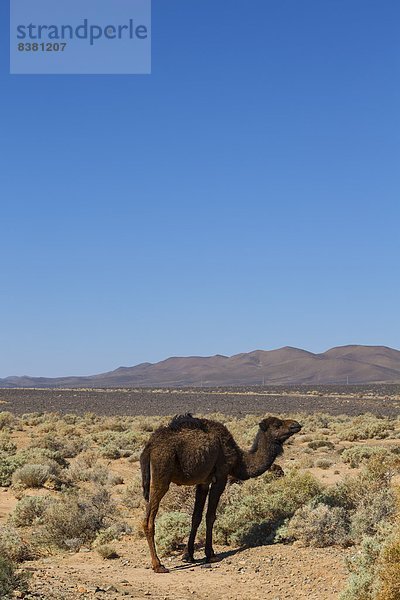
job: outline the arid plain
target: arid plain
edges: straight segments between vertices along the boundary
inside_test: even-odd
[[[400,430],[400,385],[312,386],[227,388],[80,390],[1,389],[0,396],[0,583],[1,596],[49,599],[136,598],[177,599],[194,598],[262,599],[308,598],[319,600],[376,598],[380,600],[396,600],[400,587],[400,573],[393,558],[399,550],[399,540],[396,492],[399,482]],[[138,458],[144,444],[154,429],[169,422],[170,416],[188,411],[224,422],[242,448],[249,448],[255,436],[261,415],[293,416],[303,424],[303,430],[285,444],[285,452],[277,461],[286,474],[280,478],[270,472],[246,483],[229,485],[221,500],[215,527],[216,548],[222,560],[209,566],[203,561],[204,528],[200,528],[195,565],[181,561],[182,547],[190,527],[194,488],[172,486],[162,502],[155,532],[158,548],[171,572],[163,576],[151,572],[148,549],[140,527],[145,504],[142,498]]]

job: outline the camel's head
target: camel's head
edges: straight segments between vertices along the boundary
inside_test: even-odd
[[[260,430],[268,433],[272,436],[274,440],[280,443],[285,442],[288,438],[297,433],[303,428],[297,421],[289,419],[284,420],[274,417],[268,417],[264,419],[259,423]]]

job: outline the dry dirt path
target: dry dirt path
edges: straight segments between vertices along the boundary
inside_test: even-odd
[[[279,545],[267,546],[239,551],[227,551],[223,560],[206,568],[200,561],[194,565],[183,564],[179,557],[164,562],[172,571],[165,575],[154,574],[148,567],[148,553],[144,542],[131,544],[127,539],[117,547],[121,558],[105,562],[94,551],[53,557],[28,564],[32,572],[31,587],[34,597],[49,600],[95,599],[116,600],[123,598],[165,600],[199,599],[218,600],[222,598],[229,600],[283,600],[288,598],[306,600],[336,600],[347,578],[344,560],[347,551],[335,548],[313,549]]]

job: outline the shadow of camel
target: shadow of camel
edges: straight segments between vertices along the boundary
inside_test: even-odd
[[[274,541],[277,530],[284,522],[284,517],[280,517],[271,520],[253,524],[241,539],[242,545],[231,550],[224,551],[217,554],[218,559],[217,564],[227,558],[233,556],[251,548],[271,545]],[[201,559],[197,559],[192,563],[185,563],[169,569],[172,571],[188,569],[198,566],[202,566],[206,564],[205,557]],[[196,550],[200,552],[202,551],[202,547],[200,544],[196,544]]]
[[[192,569],[196,567],[201,567],[207,564],[218,564],[225,559],[240,553],[247,549],[249,546],[243,546],[238,548],[217,553],[217,556],[219,560],[214,563],[207,563],[205,558],[197,559],[193,562],[183,562],[183,564],[172,567],[168,567],[171,572],[175,571],[179,571],[183,570]]]

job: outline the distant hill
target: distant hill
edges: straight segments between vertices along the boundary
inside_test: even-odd
[[[341,383],[363,384],[370,383],[400,383],[400,351],[382,346],[370,346],[351,345],[333,348],[321,354],[316,354],[300,349],[289,347],[268,351],[260,350],[235,355],[230,357],[219,355],[208,357],[172,357],[157,363],[144,363],[131,367],[120,367],[113,371],[101,374],[84,377],[71,377],[51,378],[23,376],[0,379],[0,387],[81,388],[169,386],[229,386],[267,384],[318,384]]]

